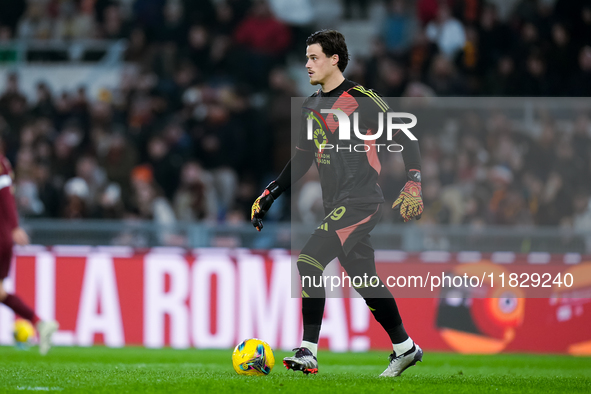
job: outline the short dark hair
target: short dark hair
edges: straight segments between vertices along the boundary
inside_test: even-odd
[[[333,56],[335,54],[339,56],[338,66],[341,72],[343,73],[349,61],[349,56],[347,46],[343,34],[335,30],[325,29],[316,32],[309,36],[306,41],[306,45],[309,46],[313,44],[319,44],[327,57]]]

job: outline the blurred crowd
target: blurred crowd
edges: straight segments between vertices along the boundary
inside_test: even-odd
[[[381,33],[374,43],[371,58],[358,60],[353,75],[359,82],[376,88],[385,96],[411,95],[417,91],[439,96],[591,96],[591,2],[587,0],[522,0],[510,3],[515,5],[504,19],[500,17],[497,3],[477,0],[420,0],[413,2],[402,0],[391,0],[387,2],[388,12],[381,29]]]
[[[306,37],[322,23],[312,11],[310,1],[188,0],[1,0],[0,5],[0,38],[61,39],[82,38],[127,39],[126,67],[117,89],[103,91],[92,98],[83,86],[76,91],[53,92],[44,81],[38,82],[35,99],[27,98],[21,90],[18,72],[10,73],[0,97],[0,148],[14,164],[17,178],[17,202],[22,217],[148,219],[161,223],[188,221],[239,223],[248,221],[251,204],[265,185],[278,175],[291,153],[291,97],[301,96],[287,65],[291,57],[303,61]],[[580,0],[517,0],[507,18],[500,18],[495,5],[479,0],[394,0],[383,3],[388,12],[381,22],[380,35],[374,39],[370,57],[353,59],[345,75],[389,97],[443,96],[589,96],[591,86],[591,3]],[[585,180],[591,179],[591,146],[589,114],[582,111],[567,128],[546,115],[537,138],[518,129],[503,115],[470,113],[461,116],[457,133],[444,133],[440,125],[419,136],[422,151],[425,207],[424,223],[587,225],[591,228],[590,191]],[[312,174],[296,193],[307,196],[293,212],[288,201],[273,209],[271,220],[316,220],[318,188]],[[404,182],[403,166],[393,154],[380,182],[389,201],[394,199]],[[368,1],[343,1],[343,17],[351,19],[366,18]]]
[[[490,110],[447,110],[445,115],[431,109],[424,117],[418,110],[416,116],[428,123],[417,136],[420,142],[422,158],[423,196],[425,207],[422,223],[466,224],[478,227],[489,224],[518,226],[547,225],[591,230],[591,156],[591,121],[588,110],[566,110],[573,121],[564,122],[556,118],[542,105],[536,104],[534,129],[527,130],[523,123],[509,116],[510,111]],[[390,155],[393,163],[387,166],[380,182],[388,200],[394,199],[406,177],[398,156]]]
[[[18,72],[10,73],[0,97],[0,133],[3,138],[3,150],[15,166],[17,181],[17,200],[21,214],[26,217],[96,218],[130,218],[153,219],[160,223],[188,220],[239,222],[247,219],[250,206],[266,182],[281,169],[290,153],[290,99],[299,94],[282,66],[298,27],[278,20],[265,1],[231,1],[214,3],[208,0],[139,0],[132,2],[102,1],[10,1],[0,3],[0,22],[4,36],[36,39],[63,38],[127,38],[129,43],[124,60],[134,66],[125,68],[118,89],[102,91],[98,97],[90,97],[83,86],[74,92],[52,92],[45,82],[38,82],[35,99],[27,98],[21,91]],[[20,17],[15,17],[18,3],[22,5]],[[6,9],[12,10],[12,18],[7,17]],[[68,29],[59,27],[68,22]]]

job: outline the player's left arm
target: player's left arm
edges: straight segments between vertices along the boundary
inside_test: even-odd
[[[25,245],[29,243],[29,238],[26,232],[19,226],[18,219],[18,214],[14,197],[12,193],[12,173],[9,164],[5,158],[0,157],[0,217],[8,223],[14,243],[21,245]]]
[[[412,140],[402,131],[398,130],[397,134],[393,136],[394,141],[403,147],[402,154],[407,177],[407,181],[400,193],[397,199],[393,203],[392,208],[400,213],[400,219],[407,222],[413,219],[420,220],[424,207],[422,196],[421,167],[421,159],[418,141]]]
[[[424,206],[422,198],[421,177],[421,158],[418,141],[412,140],[401,130],[398,130],[392,134],[394,142],[402,146],[402,155],[407,176],[407,181],[391,208],[399,212],[401,221],[407,222],[413,219],[420,220]],[[379,126],[377,113],[384,112],[383,133],[386,133],[386,112],[393,112],[385,100],[379,94],[372,90],[367,90],[361,87],[353,89],[351,92],[354,97],[360,98],[359,103],[361,112],[370,129],[377,130]],[[403,120],[399,119],[395,123],[405,123]]]

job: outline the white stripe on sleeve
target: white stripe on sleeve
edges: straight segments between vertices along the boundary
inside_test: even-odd
[[[10,176],[11,175],[6,174],[4,175],[0,175],[0,189],[11,186],[12,184],[12,180]]]

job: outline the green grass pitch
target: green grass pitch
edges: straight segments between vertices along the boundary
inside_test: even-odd
[[[591,358],[548,355],[504,355],[478,356],[425,352],[424,362],[409,369],[399,378],[378,378],[387,364],[387,352],[349,353],[333,353],[321,351],[319,355],[320,373],[315,376],[285,370],[280,360],[289,353],[276,351],[277,364],[270,375],[265,377],[248,377],[236,375],[231,364],[231,350],[189,350],[129,348],[111,349],[103,347],[77,348],[53,348],[45,358],[39,355],[36,348],[24,351],[9,347],[0,347],[0,393],[20,393],[31,391],[70,393],[236,393],[240,394],[268,392],[293,393],[383,393],[388,392],[421,393],[567,393],[591,393]]]

